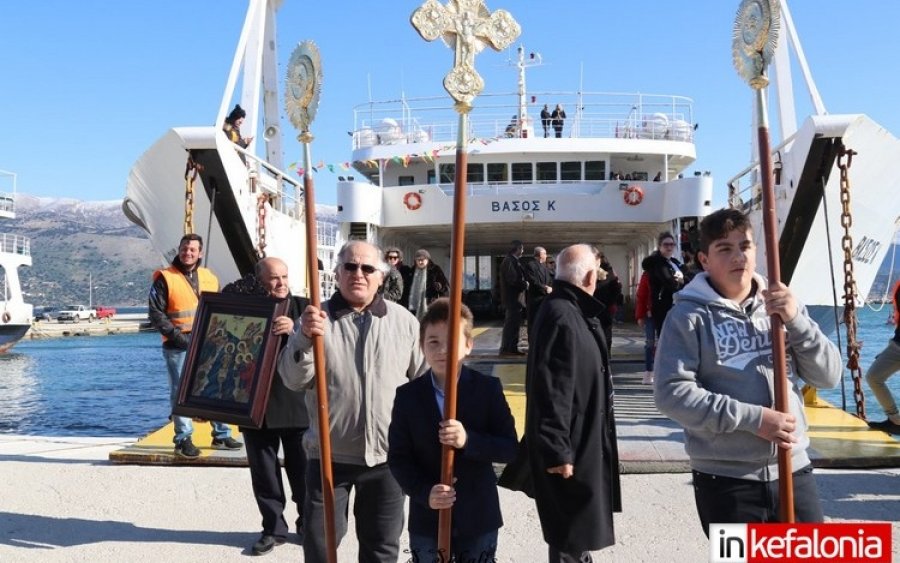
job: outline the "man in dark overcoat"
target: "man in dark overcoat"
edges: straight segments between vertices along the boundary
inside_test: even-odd
[[[526,378],[527,400],[525,434],[536,502],[544,538],[549,546],[549,562],[592,561],[590,551],[614,545],[613,512],[622,510],[613,404],[613,392],[606,342],[597,316],[602,306],[592,295],[596,286],[598,259],[589,245],[574,245],[562,250],[557,261],[557,275],[552,292],[544,301],[538,313],[530,340]]]

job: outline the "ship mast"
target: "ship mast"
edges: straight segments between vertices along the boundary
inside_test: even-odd
[[[525,137],[527,134],[528,115],[527,111],[528,105],[526,90],[526,75],[525,71],[526,67],[540,65],[541,63],[541,57],[539,53],[531,53],[526,60],[524,47],[520,45],[517,50],[518,55],[517,59],[518,79],[518,117],[517,126],[519,137]]]

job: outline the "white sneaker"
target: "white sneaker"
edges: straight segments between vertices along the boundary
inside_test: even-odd
[[[645,371],[643,375],[642,382],[642,384],[653,384],[654,380],[654,372],[650,371]]]

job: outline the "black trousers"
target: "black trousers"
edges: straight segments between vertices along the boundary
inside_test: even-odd
[[[704,532],[708,535],[710,523],[754,523],[779,522],[779,481],[755,481],[725,477],[693,471],[693,483],[696,505]],[[796,522],[822,522],[824,517],[812,467],[809,465],[793,473],[794,510]]]
[[[354,512],[359,549],[358,558],[359,563],[397,563],[399,551],[399,539],[403,529],[404,517],[404,494],[385,463],[371,467],[359,465],[332,463],[335,503],[335,535],[338,546],[347,530],[350,490],[355,487]],[[306,519],[306,534],[303,547],[305,563],[327,563],[324,523],[324,510],[320,461],[311,458],[306,475],[308,492],[304,514]]]
[[[302,437],[305,429],[294,428],[278,429],[255,429],[241,428],[244,440],[254,495],[262,518],[262,532],[285,540],[289,532],[289,527],[283,515],[286,499],[281,470],[278,458],[279,446],[283,446],[284,465],[291,491],[291,499],[296,505],[300,516],[297,523],[299,528],[303,518],[303,510],[306,493],[306,484],[305,477],[307,462],[302,445]]]
[[[592,563],[593,559],[590,552],[573,553],[567,552],[562,552],[552,546],[548,546],[548,559],[549,563]]]
[[[505,312],[505,318],[501,336],[501,341],[500,352],[514,353],[518,351],[518,345],[522,320],[521,305],[516,295],[516,299],[508,299],[504,302]]]

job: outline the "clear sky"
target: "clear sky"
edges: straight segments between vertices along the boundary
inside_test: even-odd
[[[244,0],[4,0],[0,25],[0,132],[0,168],[18,173],[18,191],[34,195],[94,200],[121,199],[132,162],[171,127],[213,124],[247,7]],[[487,0],[488,9],[507,8],[524,28],[520,40],[528,52],[540,52],[545,64],[528,72],[528,86],[531,91],[576,91],[583,66],[585,90],[674,94],[693,97],[698,159],[694,169],[711,170],[716,180],[715,205],[725,204],[725,181],[747,164],[751,139],[750,123],[751,91],[735,74],[731,60],[731,37],[738,0],[546,0]],[[452,52],[439,42],[425,43],[409,24],[409,16],[421,0],[284,0],[278,19],[280,73],[298,41],[314,39],[322,54],[325,78],[312,149],[313,160],[334,163],[349,160],[352,107],[368,100],[370,87],[375,100],[445,94],[440,82],[452,63]],[[809,64],[829,113],[867,113],[896,136],[900,133],[900,112],[897,105],[900,2],[877,0],[796,0],[790,6]],[[486,51],[475,60],[490,92],[514,92],[516,72],[504,63],[515,54]],[[321,203],[335,203],[334,174],[317,174],[317,196]],[[285,163],[300,160],[300,149],[288,124]],[[808,111],[808,98],[794,71],[800,120]]]

